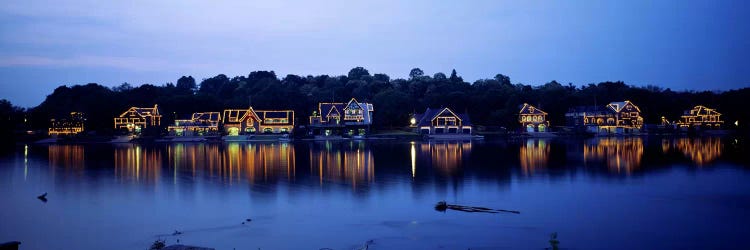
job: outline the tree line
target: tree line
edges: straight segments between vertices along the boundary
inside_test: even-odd
[[[279,78],[274,71],[255,71],[245,76],[229,77],[223,74],[197,81],[191,76],[182,76],[176,82],[160,85],[145,84],[135,87],[127,83],[110,88],[95,83],[58,87],[39,105],[27,110],[16,107],[4,100],[0,104],[0,115],[8,121],[1,126],[4,132],[23,125],[30,129],[47,129],[50,118],[64,118],[72,111],[85,112],[87,117],[86,129],[106,134],[112,132],[113,118],[132,106],[149,107],[158,104],[163,116],[162,125],[170,124],[176,119],[188,118],[194,112],[221,111],[227,108],[290,109],[295,111],[298,124],[304,125],[318,102],[345,102],[352,98],[373,103],[375,110],[373,128],[383,130],[406,126],[411,113],[424,111],[428,107],[449,107],[455,111],[469,113],[473,124],[514,129],[518,127],[517,114],[522,103],[528,103],[548,112],[552,127],[565,125],[565,114],[572,106],[589,105],[605,105],[612,101],[630,100],[641,108],[646,123],[660,123],[662,115],[671,120],[677,120],[684,110],[699,104],[718,109],[728,123],[738,120],[747,121],[750,114],[746,106],[750,97],[750,87],[720,92],[704,91],[675,91],[654,86],[632,86],[619,81],[594,83],[578,86],[551,81],[537,86],[511,82],[510,76],[499,74],[492,78],[466,82],[454,69],[449,75],[439,72],[430,76],[419,68],[411,69],[408,79],[391,79],[388,75],[380,73],[372,74],[364,67],[354,67],[346,75],[332,76],[327,75],[305,76],[290,74]]]

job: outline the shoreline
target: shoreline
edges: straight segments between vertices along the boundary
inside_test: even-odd
[[[749,135],[743,135],[734,131],[727,131],[728,133],[711,134],[705,133],[698,134],[676,133],[644,134],[610,135],[572,134],[545,133],[543,134],[508,134],[500,135],[496,134],[484,135],[480,134],[471,136],[444,137],[430,138],[422,136],[389,136],[385,134],[381,135],[376,134],[369,137],[361,138],[338,137],[324,138],[313,138],[307,137],[291,139],[279,139],[283,137],[252,138],[240,140],[222,140],[219,136],[191,137],[184,138],[172,137],[145,137],[116,141],[117,137],[97,137],[75,138],[58,138],[54,140],[50,137],[39,140],[18,140],[13,143],[18,145],[31,144],[53,144],[57,145],[76,144],[148,144],[207,143],[273,143],[318,142],[331,141],[329,142],[346,141],[510,141],[530,139],[557,140],[608,138],[695,138],[722,137],[733,136],[746,137]]]

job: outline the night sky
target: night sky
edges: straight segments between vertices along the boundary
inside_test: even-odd
[[[192,75],[198,80],[223,73],[229,76],[244,75],[256,70],[273,70],[281,77],[287,74],[344,75],[353,67],[362,66],[374,73],[385,73],[394,78],[407,77],[410,68],[419,67],[429,75],[454,69],[469,82],[502,73],[511,76],[511,82],[538,85],[552,80],[579,85],[611,80],[621,80],[637,86],[655,85],[676,90],[723,90],[750,86],[748,57],[750,50],[750,1],[411,1],[394,0],[354,1],[230,1],[66,1],[0,1],[0,97],[24,107],[37,106],[56,86],[96,82],[110,87],[127,81],[133,85],[174,83],[181,75]]]

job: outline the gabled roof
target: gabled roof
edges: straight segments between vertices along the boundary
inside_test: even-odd
[[[424,113],[418,113],[414,115],[414,117],[417,121],[417,126],[428,126],[439,110],[435,109],[427,108]]]
[[[456,117],[461,121],[463,126],[469,126],[471,125],[468,114],[457,114],[448,108],[436,109],[427,108],[425,112],[420,114],[415,114],[414,117],[417,122],[417,126],[430,126],[432,121],[436,118],[444,114]]]
[[[249,109],[228,109],[224,110],[224,116],[223,118],[225,123],[229,121],[226,120],[232,117],[235,117],[231,114],[236,112],[238,121],[244,121],[247,117],[254,118],[257,120],[261,120],[257,114],[252,107],[247,108]]]
[[[351,107],[355,107],[360,109],[364,109],[364,107],[354,98],[352,98],[346,105],[344,109],[350,109]]]
[[[532,114],[547,115],[547,113],[533,106],[526,103],[524,103],[519,112],[521,114]]]
[[[198,112],[193,114],[191,119],[196,121],[199,120],[216,121],[217,122],[221,120],[221,116],[219,112]]]
[[[252,117],[256,119],[259,119],[259,117],[252,107],[249,107],[247,111],[245,113],[241,118],[240,120],[245,120],[248,116]]]
[[[339,110],[344,108],[342,103],[333,103],[335,104],[326,105],[328,106],[325,117],[334,116],[341,116],[341,114]]]
[[[154,107],[150,108],[132,107],[130,108],[126,111],[121,114],[120,117],[125,117],[128,113],[132,112],[137,115],[141,117],[156,116],[160,116],[159,114],[158,105],[154,105]]]
[[[362,114],[363,120],[355,122],[350,121],[346,121],[347,124],[355,123],[360,124],[370,124],[372,119],[371,114],[370,114],[373,110],[373,105],[370,103],[361,102],[357,102],[355,98],[351,98],[349,102],[345,103],[319,103],[318,109],[319,115],[322,118],[328,117],[331,115],[338,115],[339,117],[343,116],[342,112],[346,109],[349,109],[349,106],[355,104],[359,108],[363,110]]]
[[[432,120],[436,119],[438,117],[444,115],[442,114],[446,114],[449,116],[453,116],[459,118],[459,120],[461,120],[459,116],[458,115],[448,108],[443,108],[433,117],[430,119]]]
[[[708,108],[704,106],[700,105],[698,105],[693,108],[693,109],[684,111],[685,115],[693,115],[697,116],[706,115],[722,115],[714,109]]]
[[[320,114],[324,117],[328,116],[331,112],[335,110],[341,116],[341,112],[348,108],[353,104],[360,109],[372,111],[372,104],[366,103],[362,103],[358,102],[355,98],[351,98],[347,103],[319,103],[319,110]]]
[[[640,111],[640,109],[635,105],[631,102],[626,100],[627,101],[619,102],[612,102],[607,105],[607,107],[611,108],[613,111],[618,112],[618,113],[622,111],[622,109],[629,105],[633,106],[639,113]]]

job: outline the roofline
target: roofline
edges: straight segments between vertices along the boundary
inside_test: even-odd
[[[251,106],[246,109],[225,109],[224,108],[223,113],[234,111],[248,111],[242,117],[238,117],[238,121],[239,119],[240,121],[246,118],[248,114],[248,113],[252,113],[258,121],[260,118]],[[226,118],[226,114],[225,117],[223,118]],[[221,119],[222,121],[224,120],[222,119]]]
[[[339,116],[341,116],[341,112],[339,111],[338,110],[335,105],[335,104],[331,106],[331,109],[329,109],[325,116],[321,116],[324,117],[326,117],[327,118],[331,112],[332,112],[335,108]],[[343,104],[342,102],[341,104]]]
[[[462,121],[463,120],[459,117],[461,116],[456,115],[452,110],[447,107],[445,107],[438,113],[433,117],[429,120],[432,122],[433,121],[443,113],[447,110],[457,118],[460,120],[458,121]]]
[[[630,101],[628,100],[626,100],[622,102],[626,104],[623,107],[627,105],[628,103],[630,104],[637,109],[638,112],[641,112],[640,108],[636,105]],[[615,112],[620,112],[621,109],[622,111],[622,107],[618,108],[620,109],[615,109]],[[613,103],[617,103],[615,102],[611,102],[606,106],[612,106]]]
[[[532,105],[530,105],[526,103],[524,103],[524,105],[519,112],[520,114],[525,108],[529,107],[533,107],[534,109],[539,111],[545,115],[548,115],[548,113]]]
[[[161,116],[158,111],[158,104],[155,104],[153,108],[149,107],[150,108],[144,108],[140,107],[132,106],[124,112],[120,114],[119,118],[120,117],[124,116],[124,115],[132,110],[139,109],[149,109],[153,110],[153,114],[150,116]],[[140,113],[136,111],[136,113],[140,114]]]
[[[348,102],[347,102],[345,107],[343,108],[346,109],[348,108],[350,103],[354,102],[362,109],[366,109],[364,108],[363,108],[361,104],[354,98],[353,98]]]

